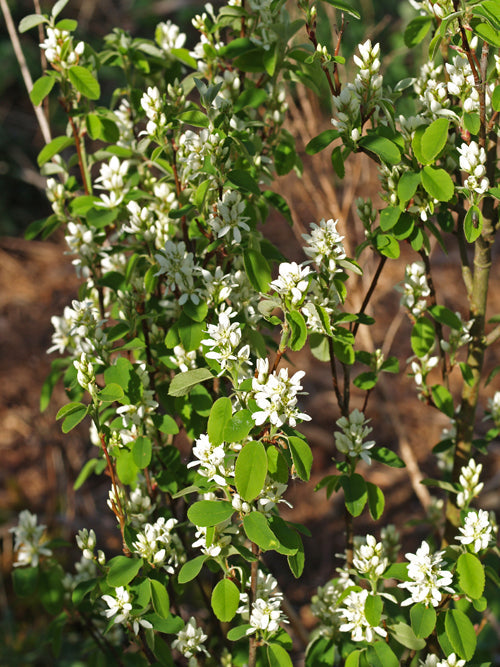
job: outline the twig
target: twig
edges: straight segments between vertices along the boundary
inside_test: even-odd
[[[21,71],[24,82],[28,93],[32,93],[33,83],[22,49],[8,4],[6,0],[0,0],[0,6],[2,10],[13,49]],[[42,108],[33,104],[33,108],[43,137],[46,144],[50,143],[52,138],[48,122],[43,112]]]

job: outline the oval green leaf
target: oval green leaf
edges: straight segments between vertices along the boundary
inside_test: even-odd
[[[475,600],[481,598],[485,585],[485,575],[484,568],[480,560],[474,554],[468,553],[462,553],[457,562],[457,569],[459,585],[467,596]]]
[[[229,579],[225,578],[218,582],[213,591],[211,598],[211,605],[215,615],[221,622],[230,622],[234,617],[240,601],[240,593],[238,587]]]
[[[271,549],[273,549],[279,545],[277,538],[271,530],[265,515],[257,511],[253,511],[245,516],[243,520],[243,525],[245,533],[250,541],[256,544],[264,551]]]
[[[260,493],[264,486],[267,474],[267,457],[264,445],[261,442],[253,441],[246,444],[240,452],[236,461],[235,470],[235,482],[237,491],[244,500],[251,503]]]
[[[83,95],[89,99],[96,100],[100,97],[100,87],[98,82],[89,70],[84,67],[77,65],[75,65],[69,68],[69,78],[74,87]]]
[[[207,432],[211,444],[217,447],[224,441],[224,430],[231,418],[232,414],[232,407],[231,400],[226,397],[221,397],[213,403],[208,421]]]
[[[432,122],[425,130],[422,136],[420,145],[421,149],[421,153],[426,163],[432,162],[437,155],[441,152],[445,145],[448,137],[449,120],[445,118],[439,118]]]
[[[434,607],[428,606],[421,602],[419,602],[411,607],[410,612],[411,626],[416,636],[424,639],[432,633],[436,624],[436,620],[437,616]]]
[[[461,611],[457,609],[451,609],[446,612],[445,621],[445,628],[446,634],[456,654],[461,658],[470,662],[475,652],[477,643],[477,639],[473,624],[467,616]]]
[[[454,193],[454,184],[449,174],[443,169],[439,168],[435,168],[428,166],[424,166],[421,175],[422,185],[429,195],[439,201],[446,202],[450,200]]]
[[[151,439],[144,436],[139,436],[134,442],[132,448],[132,453],[134,461],[137,467],[142,470],[150,465],[152,454],[152,444]]]
[[[160,617],[165,619],[170,616],[170,604],[169,595],[164,585],[159,581],[150,578],[151,596],[154,610]]]
[[[205,527],[214,526],[230,518],[235,511],[229,501],[221,501],[203,500],[193,504],[188,510],[187,514],[190,521],[195,525],[199,527]]]
[[[134,558],[130,558],[120,555],[114,558],[108,563],[109,569],[106,579],[107,582],[110,586],[115,587],[124,586],[131,582],[138,573],[143,564],[142,559]]]
[[[355,473],[349,476],[345,475],[341,475],[341,484],[344,491],[346,508],[352,516],[356,517],[361,514],[367,502],[368,495],[365,481],[361,475]]]
[[[196,385],[209,379],[213,378],[212,373],[206,368],[199,368],[177,374],[171,381],[168,393],[172,396],[183,396],[189,393]]]
[[[309,481],[313,458],[311,450],[308,444],[302,439],[291,435],[288,440],[290,451],[296,472],[300,478],[305,481]]]
[[[187,583],[192,580],[198,575],[201,570],[204,563],[208,557],[205,553],[185,563],[184,564],[179,572],[178,577],[178,582],[181,584]]]
[[[420,358],[425,357],[432,349],[435,343],[435,330],[431,321],[423,316],[418,319],[413,328],[411,335],[411,345],[414,353]]]

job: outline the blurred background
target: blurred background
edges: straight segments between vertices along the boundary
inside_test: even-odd
[[[111,550],[119,548],[112,513],[102,513],[108,489],[106,479],[92,478],[76,493],[72,487],[91,448],[83,425],[63,437],[54,415],[65,402],[63,387],[56,387],[49,409],[40,414],[40,393],[52,359],[45,353],[51,342],[51,315],[59,315],[77,294],[78,283],[60,231],[46,240],[25,241],[24,232],[32,222],[51,214],[35,158],[44,145],[5,26],[4,16],[0,16],[0,455],[0,635],[0,667],[32,665],[84,666],[78,657],[81,637],[65,635],[60,657],[53,659],[46,641],[47,617],[13,595],[10,574],[13,560],[11,527],[17,523],[18,512],[28,507],[52,533],[72,542],[77,529],[94,526],[99,515],[98,542]],[[363,229],[354,214],[356,196],[371,197],[377,206],[378,179],[367,158],[352,155],[347,165],[347,177],[341,184],[334,179],[328,151],[310,158],[303,151],[310,138],[331,127],[328,94],[320,103],[299,85],[289,98],[290,114],[287,127],[296,137],[305,164],[302,179],[293,174],[278,179],[275,188],[289,200],[295,223],[292,235],[285,221],[274,217],[264,232],[292,260],[302,261],[301,236],[311,222],[324,218],[340,218],[339,229],[345,236],[349,255],[363,238]],[[335,554],[342,550],[342,515],[339,503],[313,491],[316,482],[331,471],[332,433],[337,415],[329,372],[306,351],[293,360],[307,372],[306,389],[309,393],[305,407],[314,420],[303,429],[314,449],[315,459],[311,483],[291,485],[289,499],[295,506],[293,520],[307,524],[318,539],[306,547],[310,569],[298,583],[290,580],[278,561],[274,564],[281,585],[307,629],[314,623],[306,603],[316,588],[334,574]],[[415,399],[412,380],[402,375],[379,387],[370,400],[368,411],[378,443],[395,448],[407,463],[407,470],[370,469],[370,479],[382,487],[387,497],[387,512],[383,520],[395,522],[405,532],[405,520],[421,521],[421,537],[430,533],[425,517],[431,498],[419,482],[419,475],[433,476],[435,462],[429,455],[445,424],[431,412],[422,420],[422,405]],[[204,8],[197,0],[70,0],[61,16],[79,20],[78,37],[97,47],[114,26],[151,39],[158,21],[172,19],[188,36],[188,45],[195,41],[190,19]],[[351,20],[345,33],[343,54],[348,60],[359,43],[367,38],[380,42],[389,84],[414,73],[418,66],[403,45],[403,27],[414,13],[407,0],[353,0],[352,4],[362,13],[363,21]],[[387,355],[395,354],[403,364],[412,351],[403,347],[411,325],[399,308],[399,294],[392,289],[403,277],[404,265],[388,263],[371,308],[379,323],[361,340],[367,350],[382,346]],[[453,256],[434,255],[434,263],[447,290],[447,306],[460,309],[460,275]],[[33,79],[41,74],[38,33],[36,29],[19,36]],[[500,451],[493,449],[493,465],[488,469],[483,507],[497,509]],[[334,10],[323,2],[318,23],[319,42],[329,43]],[[16,25],[24,16],[34,12],[33,0],[7,0]],[[376,258],[364,257],[365,281],[352,299],[360,304],[376,264]],[[50,110],[54,135],[64,133],[64,122],[53,99]],[[357,532],[380,530],[361,517],[356,524]],[[41,2],[42,11],[49,11],[54,2]],[[500,293],[492,304],[500,313]],[[74,555],[68,548],[67,560],[70,564]],[[417,258],[408,251],[408,262]],[[500,360],[491,358],[491,366]]]

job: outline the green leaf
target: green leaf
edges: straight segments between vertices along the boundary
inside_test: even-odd
[[[262,88],[254,88],[256,87],[245,90],[241,93],[234,105],[234,112],[237,113],[244,108],[249,106],[257,109],[260,105],[264,104],[267,99],[267,92]]]
[[[477,639],[473,624],[463,612],[457,609],[451,609],[446,612],[445,619],[445,628],[446,634],[456,654],[462,659],[470,661],[475,653],[477,643]]]
[[[399,244],[396,239],[392,234],[384,234],[380,233],[376,235],[374,240],[376,249],[383,255],[391,259],[397,259],[400,253],[400,249]]]
[[[98,82],[89,70],[84,67],[77,65],[69,67],[69,78],[74,87],[84,96],[92,100],[97,100],[100,96],[100,87]]]
[[[307,329],[305,319],[299,311],[286,312],[286,320],[290,327],[290,336],[288,342],[290,349],[294,351],[298,351],[302,349],[307,339]]]
[[[256,544],[264,551],[271,549],[275,549],[279,544],[278,540],[270,528],[266,516],[258,511],[253,511],[243,517],[243,526],[245,533],[250,541]]]
[[[399,667],[400,663],[397,657],[389,646],[385,641],[379,640],[367,649],[366,654],[366,658],[367,662],[360,664],[368,665],[371,667]]]
[[[445,118],[439,118],[426,127],[421,139],[421,150],[422,156],[427,164],[432,162],[437,157],[444,147],[448,138],[449,120]]]
[[[491,100],[493,109],[498,112],[500,111],[500,85],[497,85],[494,90],[492,96]]]
[[[478,135],[480,131],[481,123],[480,117],[478,113],[469,113],[465,112],[463,116],[463,120],[466,131],[467,130],[474,135]]]
[[[372,459],[391,467],[398,468],[402,468],[406,467],[405,463],[402,460],[396,453],[386,447],[380,446],[378,447],[376,446],[370,450],[370,455]]]
[[[197,109],[193,109],[184,112],[179,115],[179,119],[183,122],[191,126],[204,128],[208,127],[209,120],[205,113]]]
[[[116,469],[118,477],[123,484],[133,484],[137,477],[139,470],[134,461],[132,452],[125,450],[121,450],[117,456]]]
[[[267,293],[269,290],[269,284],[271,280],[271,273],[269,265],[267,261],[263,255],[255,250],[251,249],[246,249],[243,254],[244,264],[246,273],[252,285],[258,292]]]
[[[324,131],[309,141],[305,149],[306,153],[310,155],[313,155],[319,152],[328,146],[333,141],[340,136],[339,130],[331,129]]]
[[[412,330],[411,337],[411,345],[414,353],[420,358],[424,357],[433,349],[435,342],[435,330],[431,321],[423,315],[416,322]]]
[[[268,473],[271,478],[281,483],[286,484],[289,478],[289,472],[287,463],[284,456],[278,448],[274,446],[269,446],[266,452],[268,461]]]
[[[20,33],[24,33],[42,23],[48,22],[47,18],[40,14],[31,14],[24,17],[21,20],[19,24],[18,29]]]
[[[143,564],[143,560],[138,558],[130,558],[122,555],[118,555],[108,562],[109,570],[106,579],[107,582],[110,586],[115,587],[124,586],[131,582],[140,570]]]
[[[206,368],[199,368],[177,374],[171,381],[168,394],[172,396],[183,396],[189,393],[194,387],[200,383],[213,378],[212,373]]]
[[[333,168],[340,180],[344,179],[345,175],[345,169],[344,160],[342,152],[342,146],[336,146],[333,150],[331,156],[331,160]]]
[[[380,212],[380,227],[384,232],[391,230],[395,226],[399,219],[401,214],[401,209],[398,207],[387,207]]]
[[[370,482],[366,482],[367,491],[368,495],[368,503],[370,514],[374,520],[378,520],[382,515],[384,510],[385,504],[385,498],[383,493],[381,489],[376,485]]]
[[[151,439],[144,436],[138,436],[132,446],[132,451],[133,459],[138,468],[142,470],[150,465],[152,454],[152,444]]]
[[[368,495],[365,481],[361,475],[355,473],[349,476],[345,475],[341,475],[341,484],[344,491],[346,508],[352,516],[356,517],[361,514],[367,502]]]
[[[108,118],[103,117],[96,114],[87,114],[87,128],[90,136],[94,139],[99,139],[111,143],[116,143],[119,138],[119,130],[115,122]]]
[[[22,598],[34,595],[37,591],[39,570],[38,567],[24,567],[20,568],[16,568],[12,571],[13,585],[16,595]]]
[[[293,664],[289,654],[284,647],[277,643],[267,644],[267,655],[269,663],[269,667],[293,667]]]
[[[75,606],[79,606],[86,596],[94,590],[98,582],[97,578],[92,578],[92,579],[81,581],[74,589],[71,596],[72,601]]]
[[[365,649],[361,650],[356,650],[350,653],[345,662],[345,667],[359,667],[360,661],[361,656],[365,653]],[[328,664],[329,665],[333,664],[333,658]]]
[[[420,650],[425,648],[426,644],[425,640],[416,636],[412,628],[406,623],[401,622],[389,627],[389,629],[397,641],[402,645],[412,650]]]
[[[234,442],[240,442],[246,438],[254,426],[254,422],[251,416],[251,410],[244,409],[234,414],[224,427],[223,440],[231,443]]]
[[[304,547],[301,541],[299,548],[295,554],[290,554],[287,558],[288,563],[293,576],[297,579],[301,577],[304,569],[305,563],[305,556]]]
[[[51,18],[54,19],[58,16],[67,4],[69,0],[57,0],[57,1],[53,6],[51,12]]]
[[[60,136],[55,138],[44,147],[37,156],[37,161],[40,168],[42,166],[50,160],[57,154],[74,143],[73,137]]]
[[[94,471],[98,474],[102,473],[105,467],[106,463],[103,459],[92,458],[85,463],[80,472],[77,478],[74,483],[73,488],[76,492],[81,487]]]
[[[51,91],[56,81],[54,77],[50,76],[42,76],[35,81],[32,89],[30,93],[30,98],[33,105],[36,106],[40,105],[45,98]]]
[[[169,595],[165,586],[161,582],[154,579],[148,579],[151,587],[151,598],[154,610],[160,617],[165,619],[170,616],[170,604]]]
[[[323,0],[323,1],[337,9],[350,15],[360,20],[360,15],[358,11],[352,7],[352,4],[343,0]]]
[[[88,413],[88,407],[84,405],[80,404],[80,406],[71,411],[64,419],[62,424],[61,429],[63,433],[68,433],[74,428],[85,418]]]
[[[253,627],[248,624],[244,624],[230,629],[226,637],[231,641],[239,641],[239,640],[247,637],[247,631]]]
[[[454,184],[449,174],[443,169],[439,168],[435,168],[428,166],[424,166],[421,175],[422,185],[429,195],[439,201],[447,202],[451,199],[454,193]]]
[[[277,193],[270,190],[267,190],[262,193],[265,198],[274,208],[280,212],[291,226],[293,222],[290,208],[283,196]]]
[[[237,169],[229,172],[227,175],[229,182],[237,188],[246,192],[249,192],[256,195],[260,195],[261,193],[259,186],[257,182],[246,170]]]
[[[65,593],[66,593],[62,580],[63,574],[62,568],[58,565],[43,570],[42,576],[39,577],[38,588],[38,596],[44,607],[51,615],[57,615],[63,610]]]
[[[187,514],[190,521],[195,525],[199,527],[207,527],[214,526],[225,521],[231,517],[235,510],[230,502],[226,501],[207,500],[203,500],[195,503],[189,508]]]
[[[460,318],[453,312],[449,309],[444,306],[436,304],[432,306],[428,309],[430,313],[434,319],[442,324],[446,325],[455,330],[460,331],[462,330],[462,324]]]
[[[202,568],[204,563],[207,559],[208,555],[204,554],[184,563],[178,575],[178,582],[181,584],[187,583],[192,580],[198,575]]]
[[[232,409],[231,400],[226,397],[221,397],[213,403],[208,421],[207,432],[211,444],[217,447],[224,441],[224,430],[232,415]]]
[[[290,451],[295,469],[299,477],[304,481],[309,481],[313,458],[311,450],[307,442],[300,438],[293,436],[289,436],[288,440]]]
[[[453,398],[451,394],[447,388],[442,385],[436,384],[431,387],[431,391],[432,397],[437,408],[446,415],[452,419],[454,418],[454,405]]]
[[[122,388],[119,384],[115,383],[106,384],[106,385],[103,389],[99,391],[98,396],[99,400],[103,403],[111,403],[115,401],[120,401],[124,396],[124,392]]]
[[[379,595],[371,594],[366,598],[364,610],[366,618],[368,622],[371,626],[378,626],[380,622],[382,613],[383,605],[383,600]]]
[[[379,156],[382,161],[393,165],[401,163],[401,154],[398,146],[388,138],[375,134],[370,134],[361,138],[358,143],[360,145],[365,149]]]
[[[457,563],[457,569],[459,585],[467,596],[474,600],[482,597],[485,585],[485,575],[484,568],[480,560],[474,554],[468,553],[464,553],[459,556]]]
[[[246,444],[241,450],[236,461],[235,468],[235,480],[236,488],[240,496],[247,502],[252,502],[259,495],[263,488],[265,483],[268,468],[266,451],[264,446],[261,442],[253,441]]]
[[[481,235],[483,224],[483,218],[481,210],[475,205],[471,205],[467,212],[464,221],[464,232],[466,240],[470,243],[473,243]]]
[[[189,299],[182,307],[183,314],[184,314],[192,320],[199,323],[204,322],[207,316],[208,312],[208,304],[204,301],[202,301],[198,304],[194,304]]]
[[[411,607],[410,612],[411,626],[416,636],[420,638],[426,638],[432,633],[435,627],[437,615],[433,606],[426,606],[424,603],[420,602]]]
[[[215,615],[221,622],[230,622],[234,617],[240,601],[240,593],[238,587],[229,579],[225,578],[218,582],[213,590],[211,598],[211,605]]]
[[[407,26],[404,33],[404,40],[405,44],[408,48],[412,48],[422,41],[432,25],[432,18],[428,16],[418,16],[411,21]]]

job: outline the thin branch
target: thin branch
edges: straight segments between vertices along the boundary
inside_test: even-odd
[[[22,49],[8,4],[6,0],[0,0],[0,6],[2,10],[13,49],[21,71],[24,82],[28,93],[32,93],[33,83]],[[50,143],[52,138],[49,125],[47,119],[44,114],[42,108],[33,104],[33,108],[43,137],[46,144]]]
[[[387,260],[387,256],[381,256],[376,270],[371,282],[370,286],[359,310],[358,315],[360,315],[364,313],[376,287],[380,276],[385,264]],[[355,338],[358,329],[360,324],[359,319],[354,325],[352,333]]]

